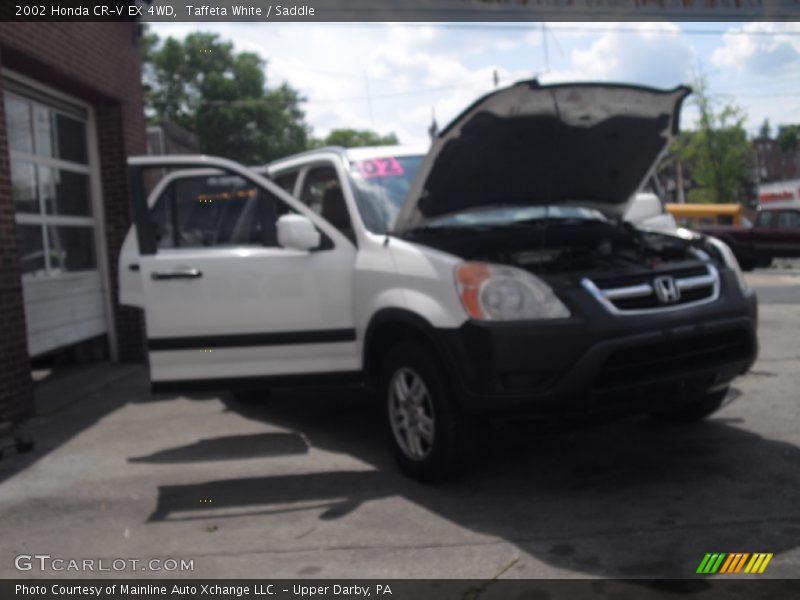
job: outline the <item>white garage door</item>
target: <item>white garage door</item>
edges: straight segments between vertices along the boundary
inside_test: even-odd
[[[98,227],[101,222],[93,198],[97,189],[92,161],[93,141],[88,124],[88,109],[45,95],[38,89],[27,88],[16,80],[5,79],[3,83],[7,133],[11,164],[12,193],[22,269],[22,281],[26,318],[29,355],[36,356],[107,332],[106,297],[97,249],[100,241]]]

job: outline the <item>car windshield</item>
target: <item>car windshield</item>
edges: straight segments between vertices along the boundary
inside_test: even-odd
[[[367,228],[374,233],[385,233],[390,231],[423,159],[422,155],[407,155],[405,156],[393,156],[377,157],[352,162],[351,167],[351,179],[359,212]]]
[[[374,233],[386,233],[391,229],[424,157],[419,155],[377,157],[351,162],[351,177],[358,209],[367,228]],[[544,219],[574,221],[608,221],[600,212],[592,209],[568,206],[535,206],[500,207],[467,211],[434,219],[426,223],[425,227],[459,227],[502,226]]]

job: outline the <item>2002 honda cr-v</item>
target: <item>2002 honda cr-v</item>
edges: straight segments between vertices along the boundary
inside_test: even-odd
[[[626,85],[571,84],[545,86],[526,81],[482,97],[439,134],[428,152],[398,147],[314,150],[256,169],[208,156],[131,158],[135,223],[120,257],[120,301],[145,309],[153,390],[244,389],[324,379],[357,379],[372,385],[384,408],[388,437],[401,468],[413,476],[431,481],[455,472],[474,443],[478,417],[498,414],[573,415],[649,413],[672,422],[699,419],[718,409],[733,378],[749,369],[756,356],[756,301],[728,247],[711,237],[640,230],[620,219],[630,199],[647,179],[677,130],[680,105],[690,90],[682,87],[666,91]],[[177,168],[145,198],[143,170]]]

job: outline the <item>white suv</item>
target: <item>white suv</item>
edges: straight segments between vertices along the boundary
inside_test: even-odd
[[[120,256],[120,299],[145,311],[153,390],[232,389],[255,390],[327,380],[359,381],[371,386],[385,409],[387,435],[401,468],[416,477],[433,481],[463,466],[485,416],[498,414],[559,415],[646,412],[675,422],[703,418],[720,406],[730,380],[749,369],[756,356],[756,302],[728,248],[712,238],[641,230],[622,220],[629,200],[646,180],[674,134],[686,88],[665,91],[624,85],[580,84],[545,86],[526,81],[481,98],[439,135],[428,152],[402,147],[314,150],[255,169],[209,156],[131,158],[135,223]],[[146,169],[176,169],[145,195]]]

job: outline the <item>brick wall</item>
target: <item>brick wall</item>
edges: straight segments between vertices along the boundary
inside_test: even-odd
[[[126,156],[145,153],[146,145],[138,41],[139,27],[138,23],[96,23],[0,22],[0,59],[5,67],[92,104],[96,117],[105,220],[107,252],[109,257],[114,318],[118,333],[120,357],[124,360],[141,360],[144,355],[142,318],[138,311],[121,307],[117,303],[117,259],[125,234],[131,223],[131,213],[127,182]],[[0,267],[0,326],[0,415],[17,418],[30,410],[31,386],[26,346],[24,313],[22,302],[18,254],[11,197],[7,146],[5,136],[5,117],[2,111],[2,91],[0,87]],[[0,14],[9,9],[10,5],[3,5]]]
[[[0,424],[4,421],[14,421],[32,412],[32,387],[28,363],[25,318],[22,297],[19,257],[13,207],[11,202],[10,171],[5,126],[0,126],[0,342]],[[0,101],[0,125],[5,123],[4,103]],[[2,67],[2,53],[0,53],[0,67]]]
[[[120,360],[129,361],[140,361],[144,359],[145,349],[141,310],[121,306],[118,301],[118,263],[117,258],[126,234],[131,224],[131,212],[127,176],[126,149],[118,142],[125,134],[125,125],[123,112],[119,104],[107,104],[96,107],[95,111],[98,137],[98,152],[101,159],[101,184],[103,189],[106,230],[106,239],[110,260],[109,268],[110,278],[113,283],[111,292],[117,333]],[[144,154],[143,150],[134,153]]]

